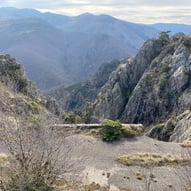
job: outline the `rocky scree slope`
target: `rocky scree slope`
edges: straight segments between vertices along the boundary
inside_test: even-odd
[[[191,72],[191,38],[182,34],[177,34],[170,38],[167,33],[163,33],[158,39],[151,39],[146,42],[135,57],[127,60],[118,67],[116,71],[112,73],[109,79],[98,94],[97,98],[93,104],[89,113],[92,122],[101,121],[105,118],[115,119],[119,119],[123,122],[128,123],[142,123],[147,126],[160,123],[159,127],[154,127],[149,135],[158,139],[168,141],[182,141],[191,137],[190,111],[191,103],[191,86],[190,82]]]

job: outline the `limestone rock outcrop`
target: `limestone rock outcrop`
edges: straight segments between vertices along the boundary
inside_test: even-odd
[[[119,119],[123,122],[128,123],[141,123],[147,126],[153,126],[153,124],[159,124],[164,123],[164,125],[160,125],[151,132],[150,136],[167,141],[180,141],[191,136],[189,134],[191,125],[188,114],[180,120],[179,116],[186,110],[191,110],[191,41],[191,37],[186,36],[183,34],[178,34],[170,38],[169,36],[165,39],[161,36],[157,39],[148,40],[143,46],[135,57],[127,60],[119,66],[117,70],[113,72],[108,81],[102,88],[95,101],[91,113],[91,121],[100,121],[105,118],[115,119]],[[169,119],[175,118],[176,124],[172,125],[169,125]]]

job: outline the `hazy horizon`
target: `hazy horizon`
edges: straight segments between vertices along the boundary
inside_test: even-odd
[[[42,12],[50,12],[64,15],[69,16],[76,16],[85,13],[91,13],[97,15],[101,14],[105,14],[110,15],[116,18],[132,22],[149,24],[156,23],[172,23],[191,24],[190,20],[191,20],[191,0],[181,0],[183,1],[175,0],[169,0],[168,2],[164,0],[159,1],[151,0],[118,0],[117,2],[114,0],[101,0],[103,1],[97,0],[96,2],[92,0],[54,0],[54,2],[47,0],[31,0],[30,2],[25,0],[7,0],[0,3],[0,7],[30,8],[38,10]]]

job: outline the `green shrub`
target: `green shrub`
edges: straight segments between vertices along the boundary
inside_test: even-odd
[[[160,77],[158,84],[160,90],[164,90],[165,88],[166,86],[167,88],[169,77],[170,76],[166,73],[163,73]]]
[[[164,90],[165,87],[167,83],[167,79],[166,78],[162,78],[162,80],[161,78],[158,84],[158,85],[160,89],[160,90]]]
[[[160,69],[160,73],[167,73],[170,69],[170,67],[168,63],[162,63],[162,65]]]
[[[68,112],[64,118],[64,122],[70,124],[75,124],[76,122],[76,117],[75,113],[71,112],[69,112],[69,114]]]
[[[159,40],[158,38],[159,41],[163,46],[168,44],[168,43],[170,39],[169,33],[172,31],[161,31],[159,35]]]
[[[102,140],[107,142],[111,142],[117,140],[119,140],[121,136],[121,131],[122,125],[119,121],[115,121],[106,119],[105,121],[104,119],[103,125],[101,130]]]
[[[190,37],[186,37],[184,41],[184,45],[190,52],[191,48],[191,38]]]
[[[8,191],[42,191],[53,191],[53,187],[49,186],[45,181],[44,177],[40,176],[37,176],[37,174],[32,175],[26,174],[25,175],[21,174],[16,174],[18,175],[13,175],[10,180],[9,180],[5,186],[5,190]]]
[[[15,79],[15,84],[16,82],[18,91],[22,91],[20,92],[26,93],[27,90],[28,80],[25,76],[19,77],[17,75],[17,79]]]
[[[189,76],[190,75],[190,71],[188,69],[184,69],[183,72],[183,74]]]

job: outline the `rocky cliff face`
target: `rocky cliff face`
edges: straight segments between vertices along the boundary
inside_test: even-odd
[[[157,39],[151,39],[146,42],[135,57],[127,60],[119,66],[117,70],[111,75],[107,83],[104,85],[99,93],[97,98],[93,105],[91,112],[91,121],[100,121],[105,118],[118,119],[127,123],[142,123],[147,126],[153,124],[167,121],[171,118],[175,118],[176,124],[170,126],[166,125],[166,133],[164,133],[165,129],[158,130],[157,136],[162,136],[161,140],[171,140],[180,141],[180,139],[185,139],[190,136],[188,132],[191,132],[189,125],[189,114],[183,115],[180,120],[178,116],[186,110],[190,110],[191,106],[191,85],[190,81],[191,73],[191,38],[186,36],[183,34],[177,34],[170,39],[167,34],[163,34]],[[170,134],[164,138],[163,134]],[[184,131],[188,131],[185,136]]]
[[[94,104],[94,109],[92,115],[92,119],[95,118],[95,120],[101,120],[105,118],[109,118],[116,119],[121,118],[128,102],[136,86],[142,77],[145,71],[149,66],[152,60],[157,57],[160,52],[162,48],[162,44],[155,40],[151,39],[146,42],[143,46],[138,53],[135,58],[126,59],[110,77],[108,81],[99,93],[97,99]],[[126,121],[126,119],[123,120]]]
[[[141,122],[147,125],[157,120],[164,120],[168,116],[182,112],[186,109],[190,107],[190,102],[185,98],[189,95],[185,92],[189,91],[190,85],[189,86],[190,72],[190,52],[189,48],[185,46],[186,39],[182,37],[177,39],[174,37],[164,48],[157,57],[153,59],[147,71],[143,75],[139,82],[135,88],[130,98],[122,115],[122,119],[125,121],[137,122]]]

